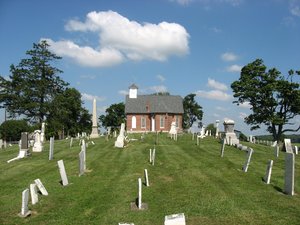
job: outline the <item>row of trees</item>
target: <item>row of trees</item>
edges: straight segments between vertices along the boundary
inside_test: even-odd
[[[89,131],[91,128],[91,116],[86,109],[82,106],[81,95],[79,91],[74,88],[69,87],[69,84],[61,79],[58,75],[63,72],[52,64],[62,58],[49,51],[49,46],[46,41],[42,41],[37,44],[33,44],[33,49],[26,52],[27,58],[21,60],[19,64],[10,66],[10,77],[7,79],[0,75],[0,99],[1,107],[7,111],[10,118],[21,118],[32,126],[40,127],[42,122],[46,122],[47,126],[47,135],[52,136],[57,136],[63,133],[67,135],[73,135],[81,131]],[[9,130],[2,126],[1,133],[3,138],[7,138],[9,134]],[[15,122],[6,122],[12,124]]]

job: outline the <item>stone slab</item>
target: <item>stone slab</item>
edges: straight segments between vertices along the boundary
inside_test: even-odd
[[[179,213],[181,214],[174,214],[165,216],[165,218],[164,225],[186,225],[185,218],[185,217],[184,213]]]
[[[48,196],[48,193],[46,189],[42,183],[40,179],[35,179],[37,180],[34,180],[38,188],[42,194],[43,195]]]
[[[62,184],[63,186],[67,186],[69,184],[67,176],[65,169],[64,163],[63,160],[58,160],[60,161],[57,161],[58,166],[61,178]]]

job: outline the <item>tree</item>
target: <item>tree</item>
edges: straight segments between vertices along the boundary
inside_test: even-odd
[[[194,98],[195,98],[196,94],[188,94],[183,100],[184,115],[183,116],[183,127],[184,129],[188,129],[192,126],[194,122],[198,120],[200,126],[201,122],[203,115],[202,107],[196,102]]]
[[[117,104],[113,104],[108,108],[106,110],[106,115],[101,115],[99,118],[100,121],[102,126],[106,128],[110,126],[114,129],[115,127],[119,127],[121,124],[125,122],[125,117],[126,119],[125,112],[125,107],[124,103],[119,103]]]
[[[267,131],[271,133],[273,136],[274,141],[279,141],[284,133],[290,131],[296,132],[300,129],[300,125],[297,129],[285,128],[283,127],[287,125],[294,125],[291,119],[300,114],[300,95],[299,82],[293,82],[294,75],[300,75],[300,71],[296,71],[290,70],[286,77],[282,75],[277,69],[273,68],[268,70],[261,59],[258,59],[253,62],[243,67],[241,73],[239,80],[233,82],[231,86],[233,90],[235,99],[236,97],[238,99],[233,102],[238,105],[246,102],[250,104],[252,112],[249,116],[245,117],[245,122],[250,125],[252,130],[260,128],[261,124],[267,125]]]
[[[68,88],[63,92],[56,95],[51,103],[51,108],[49,112],[49,115],[47,119],[47,130],[48,136],[54,136],[52,135],[58,136],[58,133],[62,133],[73,136],[80,132],[90,132],[92,127],[91,116],[86,109],[82,107],[81,95],[79,91],[74,88]]]
[[[0,102],[4,104],[0,107],[4,107],[12,115],[22,115],[32,121],[41,123],[49,113],[52,99],[59,93],[63,91],[68,84],[59,78],[58,74],[63,72],[57,68],[52,66],[51,63],[62,58],[52,53],[48,50],[49,46],[46,41],[42,41],[37,44],[33,43],[33,49],[26,52],[29,58],[23,59],[21,61],[17,66],[13,65],[10,66],[10,79],[7,80],[0,76]]]
[[[7,120],[1,124],[0,129],[1,138],[2,138],[9,141],[16,141],[20,140],[21,136],[21,132],[31,132],[32,130],[25,120]]]
[[[214,135],[215,137],[216,132],[216,128],[214,124],[212,123],[211,123],[207,125],[205,131],[209,130],[208,131],[210,130],[213,137]]]

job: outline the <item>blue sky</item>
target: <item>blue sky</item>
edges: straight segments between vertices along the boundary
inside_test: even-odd
[[[0,74],[5,77],[9,75],[9,66],[20,62],[32,45],[42,39],[47,39],[51,45],[51,50],[64,58],[55,65],[65,72],[60,76],[81,92],[86,107],[91,111],[93,97],[97,98],[98,115],[103,114],[107,106],[124,101],[129,86],[134,83],[138,86],[140,94],[148,94],[160,91],[167,91],[174,95],[186,96],[191,93],[197,93],[197,101],[204,109],[204,124],[214,123],[217,118],[222,122],[226,117],[236,121],[236,128],[247,134],[251,133],[242,118],[249,114],[249,107],[245,105],[241,107],[233,104],[232,91],[229,85],[239,78],[241,67],[261,57],[269,68],[276,67],[285,75],[289,69],[300,70],[300,0],[158,0],[152,1],[130,0],[91,1],[75,0],[71,1],[3,0],[0,4]],[[0,111],[0,121],[4,121],[3,110]],[[266,133],[263,129],[253,132],[257,134]]]

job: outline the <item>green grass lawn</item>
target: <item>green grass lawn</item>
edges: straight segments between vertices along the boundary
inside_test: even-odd
[[[273,148],[265,146],[243,143],[254,149],[248,172],[244,173],[241,169],[246,159],[246,153],[233,147],[226,146],[224,158],[219,157],[221,145],[217,139],[208,138],[201,140],[200,146],[196,146],[196,141],[192,141],[191,135],[179,136],[177,142],[172,141],[164,134],[160,135],[156,151],[155,167],[149,164],[149,149],[154,147],[155,135],[147,134],[143,143],[140,141],[130,142],[125,149],[114,148],[114,138],[107,142],[104,138],[94,139],[95,145],[90,144],[87,150],[87,169],[92,170],[79,178],[78,173],[78,155],[80,150],[79,141],[74,139],[73,147],[69,149],[69,140],[55,141],[54,154],[54,160],[48,161],[49,142],[45,143],[43,153],[33,153],[30,157],[7,164],[6,161],[17,156],[18,152],[18,146],[14,146],[0,152],[0,224],[85,224],[116,225],[120,222],[131,222],[137,225],[163,225],[165,215],[180,213],[185,213],[187,225],[212,224],[300,224],[300,198],[298,194],[300,190],[299,173],[300,164],[296,161],[295,196],[288,196],[282,193],[284,169],[284,153],[280,151],[280,157],[275,159]],[[17,214],[21,211],[21,194],[36,178],[40,178],[48,192],[48,196],[39,195],[39,202],[35,205],[28,204],[32,214],[29,218],[19,218]],[[131,211],[130,204],[137,198],[137,181],[139,177],[143,178],[143,169],[148,169],[150,187],[143,186],[143,202],[148,204],[148,210],[142,211]],[[60,176],[56,162],[63,158],[70,185],[63,187],[60,183]],[[269,158],[274,160],[271,183],[267,185],[262,181]],[[295,156],[297,161],[300,156]]]

